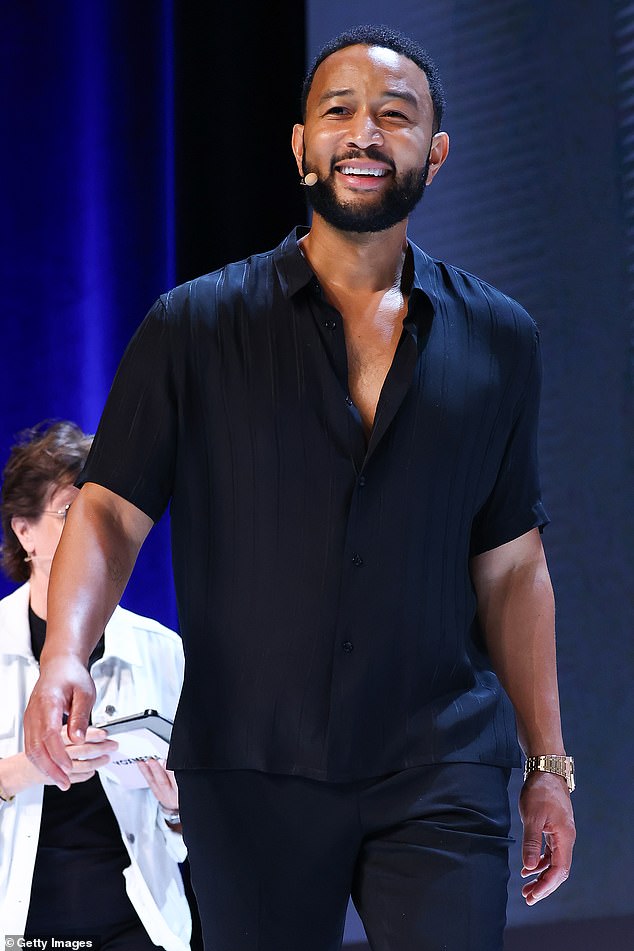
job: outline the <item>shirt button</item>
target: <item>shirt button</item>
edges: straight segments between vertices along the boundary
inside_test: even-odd
[[[135,835],[132,833],[127,833],[126,836],[127,840],[132,844],[135,842]]]
[[[348,406],[352,406],[353,405],[353,401],[351,397],[348,394],[345,398],[345,401]]]
[[[352,557],[352,563],[354,566],[359,567],[363,565],[363,559],[358,553],[354,553]]]
[[[364,475],[360,475],[358,481],[358,485],[361,487],[365,486],[366,482],[366,478]]]
[[[116,708],[112,705],[110,704],[105,707],[105,712],[108,716],[112,716],[116,711]]]
[[[353,643],[350,641],[344,641],[342,644],[342,648],[344,652],[349,654],[353,651],[354,647]]]
[[[324,326],[329,330],[333,330],[337,327],[336,321],[332,320],[327,320],[324,322]]]

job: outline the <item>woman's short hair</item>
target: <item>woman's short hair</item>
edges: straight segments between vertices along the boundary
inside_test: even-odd
[[[67,421],[45,421],[18,434],[17,441],[13,446],[2,474],[2,486],[0,496],[0,507],[2,530],[0,557],[4,572],[14,581],[23,582],[28,580],[30,573],[29,566],[24,562],[25,553],[11,526],[12,517],[21,516],[35,520],[41,517],[49,491],[53,485],[66,485],[74,482],[84,465],[93,437],[87,435],[74,423]]]

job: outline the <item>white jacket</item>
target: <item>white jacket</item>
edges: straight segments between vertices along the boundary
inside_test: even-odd
[[[188,951],[191,931],[191,918],[178,866],[187,854],[181,835],[168,828],[159,812],[157,801],[149,789],[128,789],[100,774],[102,785],[115,815],[131,863],[124,871],[127,894],[152,941],[170,951]],[[91,669],[97,692],[92,722],[99,723],[152,708],[173,720],[183,678],[183,655],[180,637],[157,622],[117,607],[105,631],[105,654]],[[34,786],[18,794],[13,801],[0,805],[0,934],[23,935],[27,916],[42,813],[43,786]],[[0,602],[0,757],[5,758],[24,750],[22,717],[40,670],[32,652],[28,618],[29,588],[28,582]]]

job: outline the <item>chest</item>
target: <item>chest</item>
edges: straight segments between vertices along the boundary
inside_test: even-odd
[[[407,306],[401,299],[395,303],[372,312],[358,312],[352,307],[347,308],[347,312],[342,314],[347,364],[349,393],[360,415],[367,435],[372,429],[380,396],[395,355],[403,330],[403,319]]]
[[[348,386],[351,398],[358,410],[367,435],[372,428],[381,392],[394,357],[400,333],[393,338],[385,339],[381,337],[361,339],[351,333],[346,334],[346,350],[348,370]]]
[[[267,472],[280,479],[282,496],[289,492],[285,474],[287,461],[292,485],[305,470],[329,483],[323,468],[334,459],[349,467],[351,457],[362,463],[371,441],[375,449],[397,415],[407,443],[413,443],[425,458],[442,459],[446,451],[453,463],[473,434],[485,432],[499,413],[501,396],[505,407],[514,407],[517,396],[508,390],[509,379],[521,385],[526,373],[509,373],[494,355],[484,334],[474,333],[460,313],[426,311],[426,301],[415,297],[404,323],[403,317],[379,325],[351,320],[348,312],[311,301],[306,309],[297,308],[282,321],[228,322],[192,348],[192,382],[182,387],[182,418],[187,421],[187,442],[199,448],[193,468],[210,461],[224,469],[223,484],[233,489],[236,472],[249,478],[258,493],[265,492]],[[184,480],[192,475],[183,469]]]

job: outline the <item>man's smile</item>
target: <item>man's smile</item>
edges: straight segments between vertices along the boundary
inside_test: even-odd
[[[384,179],[391,175],[391,170],[387,165],[382,163],[348,159],[341,162],[335,166],[334,171],[345,178],[347,184],[363,188],[371,188],[375,187],[381,179]]]
[[[337,171],[344,175],[351,175],[355,176],[359,175],[366,176],[382,177],[388,175],[388,170],[381,168],[357,168],[349,166],[342,166],[337,169]]]

